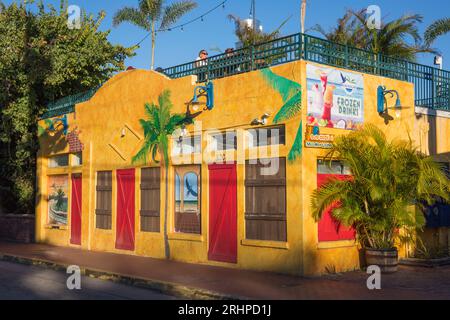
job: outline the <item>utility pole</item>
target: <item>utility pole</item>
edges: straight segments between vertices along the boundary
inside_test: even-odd
[[[254,35],[256,32],[256,0],[252,0],[252,16],[253,20],[252,23]]]
[[[305,33],[305,28],[306,10],[306,0],[302,0],[301,9],[301,18],[300,16],[301,22],[301,33]]]

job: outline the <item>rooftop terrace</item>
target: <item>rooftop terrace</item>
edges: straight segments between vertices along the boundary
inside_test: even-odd
[[[359,72],[392,78],[413,83],[415,87],[415,106],[436,110],[450,111],[450,72],[432,67],[379,54],[336,43],[309,35],[299,33],[280,38],[272,41],[237,50],[232,53],[216,55],[208,58],[204,64],[194,61],[163,69],[163,73],[171,78],[179,78],[191,75],[197,75],[199,82],[221,78],[299,60],[309,61]],[[48,111],[42,118],[50,117],[73,111],[75,104],[89,100],[96,91],[92,91],[61,99],[48,106]]]

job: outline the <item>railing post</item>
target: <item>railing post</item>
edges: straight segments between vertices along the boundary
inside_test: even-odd
[[[345,68],[347,68],[348,70],[349,66],[349,47],[346,43],[345,48]]]
[[[435,97],[436,93],[435,82],[435,68],[432,68],[432,92],[431,109],[435,110]]]
[[[211,61],[208,57],[207,59],[207,70],[206,81],[207,81],[211,80],[211,76],[210,72],[211,68]]]
[[[253,44],[251,47],[250,53],[251,55],[251,71],[255,70],[255,48]]]
[[[302,33],[303,40],[304,38],[303,43],[303,58],[304,60],[308,60],[308,43],[309,39],[307,35],[303,34]]]
[[[298,59],[301,60],[303,55],[303,35],[301,32],[299,35],[298,42],[299,46]]]

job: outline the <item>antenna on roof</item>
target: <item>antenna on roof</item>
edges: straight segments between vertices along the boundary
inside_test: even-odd
[[[304,34],[305,32],[305,28],[306,10],[306,0],[302,0],[301,9],[301,33]]]

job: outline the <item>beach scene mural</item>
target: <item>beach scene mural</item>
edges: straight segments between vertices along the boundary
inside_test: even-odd
[[[175,193],[176,211],[179,212],[181,211],[186,212],[198,212],[198,180],[199,178],[195,172],[189,172],[184,175],[183,180],[183,188],[181,188],[181,180],[177,173],[176,175],[175,184]],[[183,189],[183,191],[180,190]],[[180,196],[183,195],[183,197]]]
[[[50,225],[67,225],[68,201],[68,175],[62,175],[58,176],[49,176],[48,205],[48,220]]]
[[[315,126],[342,129],[351,130],[355,130],[362,126],[364,119],[363,105],[364,101],[364,89],[363,76],[359,74],[343,71],[332,68],[324,68],[309,64],[307,65],[308,109],[308,114],[307,121],[309,126]]]

